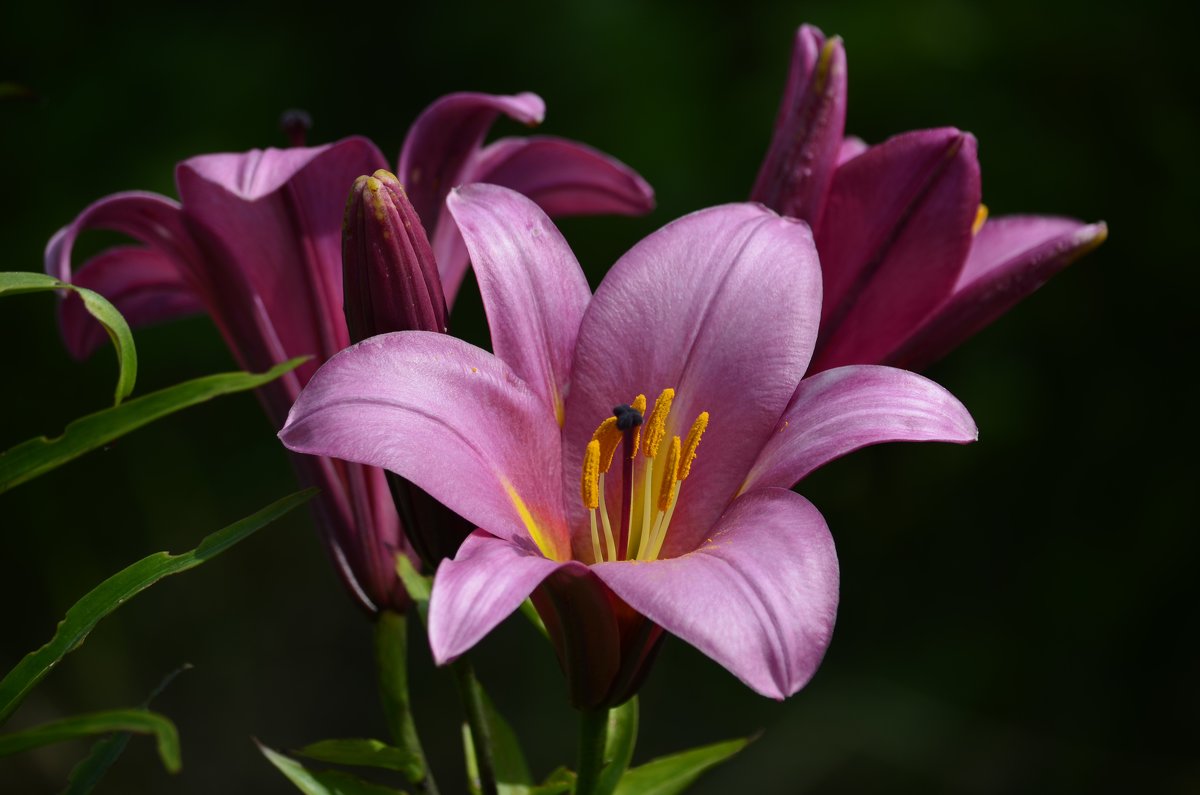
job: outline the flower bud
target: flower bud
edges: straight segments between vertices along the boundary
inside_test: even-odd
[[[447,310],[437,265],[426,232],[397,177],[381,168],[371,176],[361,176],[355,181],[346,205],[342,244],[343,262],[343,305],[351,343],[384,333],[413,330],[447,332]],[[452,557],[474,527],[414,485],[388,471],[387,480],[404,532],[422,561],[431,572],[443,558]]]
[[[374,335],[402,330],[446,331],[446,306],[434,256],[424,228],[397,178],[386,170],[378,170],[371,176],[361,176],[355,182],[346,205],[342,244],[344,308],[351,341],[357,342]]]

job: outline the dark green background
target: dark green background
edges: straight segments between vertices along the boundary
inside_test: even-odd
[[[1179,792],[1199,789],[1196,470],[1193,450],[1198,110],[1195,25],[1154,3],[1010,2],[988,6],[920,0],[906,3],[599,3],[576,8],[338,3],[317,14],[210,3],[126,5],[124,13],[46,3],[9,4],[0,17],[0,77],[31,87],[37,100],[0,102],[0,268],[40,269],[44,240],[94,198],[136,187],[173,194],[172,165],[191,154],[283,144],[275,123],[283,108],[304,107],[314,116],[313,142],[365,133],[394,158],[409,123],[426,103],[449,90],[539,91],[549,104],[545,132],[584,139],[635,166],[657,189],[659,208],[648,219],[582,219],[562,224],[592,280],[642,235],[689,210],[745,197],[768,140],[796,26],[808,20],[845,37],[851,74],[848,130],[873,142],[905,129],[953,123],[979,136],[985,199],[994,214],[1041,211],[1110,222],[1110,242],[929,372],[970,407],[982,432],[974,447],[902,446],[869,450],[827,467],[800,486],[825,514],[838,542],[844,588],[838,626],[825,664],[809,687],[782,705],[760,698],[683,642],[669,641],[643,692],[643,736],[637,759],[728,736],[765,732],[737,761],[709,775],[696,792]],[[139,702],[165,672],[186,661],[196,665],[156,703],[181,729],[185,770],[175,779],[162,772],[148,741],[135,740],[100,792],[289,792],[249,738],[286,748],[324,737],[384,734],[373,692],[368,625],[340,590],[305,513],[296,513],[211,565],[158,586],[111,618],[31,696],[11,725]],[[147,428],[64,469],[0,496],[0,668],[43,642],[73,599],[112,571],[151,551],[189,549],[203,536],[295,488],[285,456],[252,396],[240,395],[197,408]],[[79,366],[60,348],[49,295],[0,302],[2,447],[47,432],[110,401],[114,371],[111,350]],[[480,673],[543,773],[573,756],[575,726],[552,655],[519,620],[510,622],[480,647]],[[233,365],[210,322],[196,319],[139,332],[140,393]],[[419,716],[445,791],[460,790],[457,707],[448,676],[413,650]],[[56,792],[86,745],[55,747],[0,762],[0,792]],[[456,323],[479,342],[477,295],[462,302]]]

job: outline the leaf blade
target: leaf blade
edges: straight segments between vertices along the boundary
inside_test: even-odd
[[[627,771],[616,788],[615,795],[676,795],[682,792],[707,770],[733,756],[748,744],[749,739],[735,739],[708,745],[660,758]]]
[[[86,309],[106,330],[115,348],[118,361],[118,379],[115,391],[114,406],[119,406],[124,398],[133,392],[137,374],[137,355],[130,327],[117,308],[99,293],[61,281],[44,273],[30,272],[0,272],[0,296],[59,290],[69,290],[75,292],[82,301]]]
[[[52,439],[42,436],[22,442],[0,454],[0,493],[33,479],[113,440],[164,416],[219,396],[254,389],[278,378],[301,364],[308,357],[298,357],[260,374],[236,372],[205,376],[175,385],[77,419],[68,424],[62,435]]]
[[[255,513],[205,537],[194,550],[177,555],[161,552],[146,557],[106,579],[86,594],[70,608],[48,643],[25,656],[0,682],[0,724],[7,719],[33,687],[69,653],[79,646],[97,623],[126,601],[165,577],[193,568],[210,559],[308,500],[316,493],[317,489],[306,489],[278,500]]]
[[[106,711],[75,716],[54,721],[23,731],[0,736],[0,757],[50,744],[92,735],[116,732],[129,732],[154,735],[159,756],[168,772],[177,773],[181,767],[181,756],[178,733],[173,723],[162,715],[145,710],[127,710]]]

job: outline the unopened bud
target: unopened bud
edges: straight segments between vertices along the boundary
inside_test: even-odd
[[[423,226],[397,178],[386,170],[378,170],[371,176],[361,176],[355,182],[347,202],[342,241],[344,310],[352,343],[371,336],[395,331],[414,330],[445,332],[447,311],[434,255]]]

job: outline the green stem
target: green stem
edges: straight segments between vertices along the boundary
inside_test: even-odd
[[[377,616],[375,627],[375,652],[380,692],[387,723],[394,742],[400,747],[410,752],[419,760],[423,775],[418,785],[426,795],[438,795],[438,790],[425,756],[412,715],[409,697],[407,670],[407,623],[405,615],[385,610]]]
[[[474,748],[480,781],[480,795],[498,795],[498,790],[489,724],[482,690],[470,662],[465,656],[452,663],[460,696],[463,702]]]
[[[580,721],[580,741],[579,760],[575,791],[575,795],[594,795],[605,763],[604,756],[606,747],[609,711],[607,708],[581,710]]]

